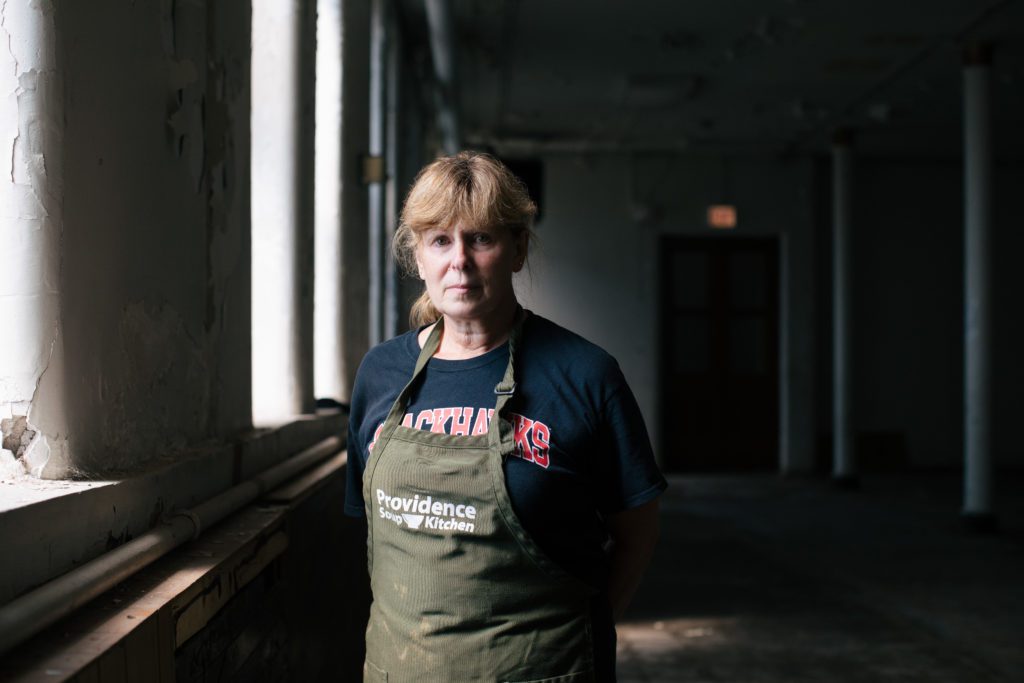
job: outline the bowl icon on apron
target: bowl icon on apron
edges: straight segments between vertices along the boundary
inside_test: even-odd
[[[421,525],[425,515],[402,513],[402,517],[410,529],[418,529]]]

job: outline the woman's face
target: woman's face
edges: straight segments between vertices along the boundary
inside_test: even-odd
[[[419,276],[423,279],[433,306],[446,317],[455,320],[482,320],[514,301],[512,274],[522,269],[526,248],[526,232],[517,241],[506,228],[478,228],[461,224],[449,227],[428,229],[421,234],[416,256]]]

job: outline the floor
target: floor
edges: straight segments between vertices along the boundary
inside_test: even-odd
[[[673,478],[663,500],[662,539],[653,564],[619,632],[619,680],[623,683],[656,682],[876,682],[915,681],[972,683],[1024,681],[1024,475],[1001,476],[997,490],[998,533],[968,533],[959,515],[961,483],[955,474],[865,477],[858,491],[839,490],[826,480],[753,476]]]

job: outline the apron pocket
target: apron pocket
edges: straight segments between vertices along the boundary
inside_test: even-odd
[[[388,673],[382,669],[378,667],[368,660],[364,660],[364,671],[363,673],[364,683],[387,683],[388,679]]]
[[[532,679],[512,681],[503,681],[503,683],[588,683],[594,680],[594,673],[591,669],[579,672],[563,675],[538,679]]]

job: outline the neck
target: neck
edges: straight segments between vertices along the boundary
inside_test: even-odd
[[[452,360],[466,359],[481,355],[503,344],[509,337],[518,315],[518,303],[513,297],[507,305],[500,306],[487,317],[470,319],[456,319],[445,315],[441,343],[435,357]],[[420,334],[420,343],[423,344],[432,327],[428,327]]]

